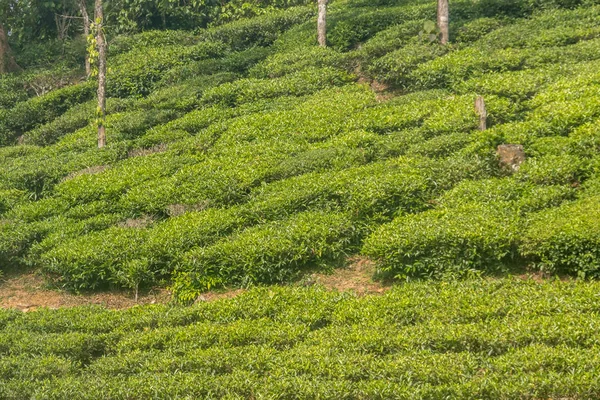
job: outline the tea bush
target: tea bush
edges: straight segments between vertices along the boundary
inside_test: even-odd
[[[30,97],[25,87],[26,76],[11,74],[13,75],[4,74],[0,79],[0,110],[6,109],[4,110],[12,109],[17,103],[25,101]]]
[[[401,217],[375,231],[365,243],[363,250],[364,254],[380,261],[380,273],[385,276],[401,279],[433,277],[440,277],[447,273],[461,275],[484,268],[489,271],[502,270],[516,255],[514,248],[518,235],[519,217],[505,204],[492,204],[487,205],[479,204],[469,204],[449,209],[442,209]]]
[[[235,50],[242,50],[254,46],[267,46],[271,44],[284,32],[293,26],[304,22],[314,16],[315,12],[313,7],[292,7],[288,9],[248,19],[243,19],[219,26],[213,27],[199,33],[200,38],[207,41],[216,41],[225,43]]]
[[[164,72],[174,67],[179,66],[191,61],[196,61],[224,55],[227,47],[220,42],[202,43],[192,46],[139,47],[128,53],[115,57],[114,64],[114,72],[109,80],[108,94],[117,97],[140,96],[148,95],[160,80]]]
[[[526,161],[519,170],[519,176],[523,179],[539,184],[566,184],[568,183],[575,184],[585,179],[587,174],[586,162],[578,157],[566,154],[560,155],[547,155],[542,157],[532,158]]]
[[[0,122],[0,126],[7,130],[4,136],[0,138],[0,145],[8,145],[20,135],[31,129],[55,119],[72,107],[88,100],[92,97],[93,91],[93,85],[86,83],[70,86],[52,91],[45,95],[32,98],[26,101],[18,103]]]
[[[304,47],[296,48],[292,51],[283,53],[276,53],[270,56],[265,60],[252,68],[249,72],[251,77],[260,78],[274,78],[298,72],[311,67],[318,68],[323,68],[327,67],[336,68],[340,68],[345,66],[347,62],[346,57],[332,49],[319,47],[308,46]]]
[[[342,50],[348,50],[359,43],[369,38],[392,25],[409,20],[417,20],[434,19],[435,15],[429,5],[415,5],[407,6],[406,5],[399,7],[388,7],[378,10],[370,10],[352,9],[350,15],[344,15],[343,19],[334,23],[328,35],[327,41],[335,48]]]
[[[30,131],[23,135],[23,143],[42,146],[46,146],[55,143],[61,137],[74,132],[81,128],[85,127],[93,119],[94,113],[94,106],[92,102],[87,102],[73,107],[59,117],[50,122]]]
[[[308,212],[298,214],[289,219],[251,228],[211,246],[190,251],[182,260],[182,267],[175,277],[174,288],[180,301],[192,300],[201,292],[212,287],[228,284],[250,285],[256,283],[269,283],[285,281],[298,276],[305,269],[311,267],[322,269],[338,261],[352,249],[359,231],[345,214]]]
[[[272,53],[271,49],[267,47],[254,47],[238,52],[232,52],[227,54],[221,58],[212,58],[188,63],[170,69],[163,75],[158,86],[165,87],[172,87],[173,84],[191,80],[197,81],[200,79],[210,80],[212,75],[231,77],[231,82],[243,75],[256,64],[265,59],[268,55]]]
[[[267,80],[253,79],[245,79],[236,81],[231,83],[227,83],[205,92],[202,98],[202,103],[212,105],[231,106],[231,107],[261,99],[271,98],[286,95],[290,95],[299,96],[309,94],[324,88],[334,86],[340,86],[352,81],[353,77],[347,73],[330,68],[307,68],[299,72],[282,77]]]
[[[589,197],[532,215],[523,237],[522,252],[533,259],[541,270],[551,273],[575,274],[581,277],[597,277],[600,266],[600,256],[598,252],[598,196]]]
[[[443,275],[447,273],[460,275],[480,270],[484,268],[492,271],[503,270],[510,267],[520,256],[517,250],[525,214],[549,207],[555,207],[574,195],[568,188],[557,186],[544,189],[507,178],[462,183],[440,197],[438,208],[413,215],[402,216],[376,230],[365,242],[363,253],[380,261],[380,273],[397,278],[418,278]]]

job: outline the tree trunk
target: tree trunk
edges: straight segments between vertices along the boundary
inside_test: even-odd
[[[8,36],[3,26],[0,22],[0,74],[11,72],[21,71],[21,69],[14,59],[8,42]]]
[[[441,44],[446,45],[449,41],[449,0],[438,0],[438,10],[437,21],[441,34]]]
[[[90,21],[86,5],[86,0],[80,0],[79,3],[80,12],[83,19],[83,26],[85,39],[87,44],[87,39],[90,34]],[[85,67],[86,75],[88,79],[91,74],[91,66],[88,52],[86,50],[85,63]]]
[[[107,52],[103,26],[103,7],[102,0],[95,0],[95,19],[97,32],[96,39],[98,50],[98,88],[97,92],[98,100],[98,148],[103,148],[106,144],[105,124],[106,104],[106,99],[105,95],[106,89],[106,52]]]
[[[318,44],[322,47],[326,47],[326,22],[327,4],[328,0],[318,0],[318,17],[317,26]]]

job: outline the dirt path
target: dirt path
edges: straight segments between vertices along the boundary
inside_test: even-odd
[[[112,309],[121,309],[143,304],[167,303],[171,301],[171,295],[169,291],[163,288],[156,288],[140,295],[137,304],[132,293],[124,291],[101,292],[85,294],[76,294],[48,288],[42,276],[35,273],[12,274],[5,277],[0,283],[0,308],[14,308],[27,312],[42,307],[55,308],[88,305],[99,305]],[[348,267],[335,270],[333,274],[313,274],[306,278],[304,285],[320,284],[331,290],[352,291],[360,295],[384,293],[389,287],[373,281],[372,276],[375,268],[372,262],[363,258],[348,259]],[[207,292],[202,295],[198,301],[212,301],[217,299],[235,297],[244,291],[240,289]]]
[[[144,304],[164,303],[170,301],[170,293],[164,289],[155,289],[141,295],[137,304],[131,293],[126,292],[102,292],[78,295],[58,290],[48,289],[43,277],[35,273],[24,274],[7,276],[0,284],[0,307],[7,308],[16,308],[28,312],[40,307],[56,308],[63,307],[70,307],[82,305],[101,305],[113,309],[118,309],[130,307],[138,304]]]

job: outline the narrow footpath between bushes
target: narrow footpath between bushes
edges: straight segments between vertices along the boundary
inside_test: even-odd
[[[47,307],[52,309],[88,305],[98,305],[111,309],[125,309],[136,305],[153,304],[163,304],[171,301],[171,294],[166,288],[155,288],[140,294],[137,304],[132,293],[125,291],[118,291],[77,294],[50,288],[42,276],[34,272],[22,274],[8,274],[0,282],[0,308],[13,308],[26,312],[33,311],[41,307]],[[374,266],[370,260],[362,258],[355,258],[350,260],[349,264],[346,268],[338,269],[332,274],[312,274],[301,281],[298,285],[311,285],[320,284],[331,290],[352,291],[359,295],[384,293],[390,287],[372,280]],[[198,301],[211,301],[225,298],[234,297],[243,292],[242,288],[213,291],[203,294]]]

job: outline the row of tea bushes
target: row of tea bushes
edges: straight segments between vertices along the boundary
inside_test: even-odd
[[[316,288],[255,288],[234,298],[182,308],[165,305],[143,306],[117,311],[88,307],[55,310],[43,309],[27,314],[12,310],[0,310],[0,396],[15,399],[41,398],[108,399],[186,397],[218,398],[383,399],[557,398],[572,397],[594,398],[598,396],[598,324],[595,315],[598,305],[597,283],[503,279],[445,283],[412,283],[393,288],[384,295],[360,297]]]
[[[597,251],[599,228],[597,215],[598,199],[595,195],[572,201],[575,191],[568,186],[553,186],[541,187],[504,179],[462,184],[440,198],[441,207],[419,214],[403,216],[377,230],[366,240],[363,253],[379,261],[380,273],[397,278],[412,278],[475,273],[484,269],[494,272],[509,270],[516,263],[531,262],[534,268],[545,273],[575,275],[582,277],[596,277],[599,269],[600,255]]]

